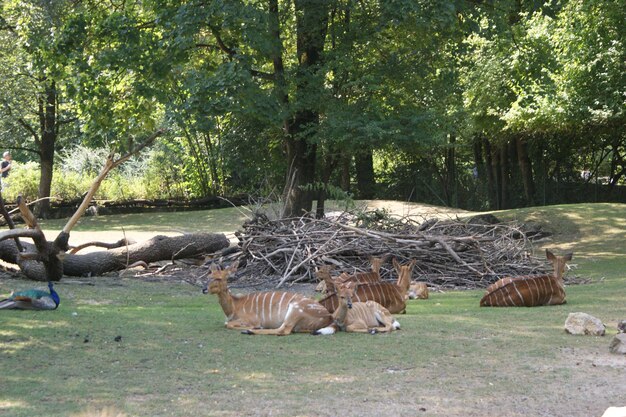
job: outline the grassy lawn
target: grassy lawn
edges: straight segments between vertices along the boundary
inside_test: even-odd
[[[55,312],[1,311],[0,316],[0,416],[67,416],[108,407],[130,416],[462,416],[600,416],[607,406],[626,406],[626,357],[609,354],[608,346],[618,320],[626,318],[626,274],[624,270],[626,205],[597,204],[534,208],[495,213],[501,218],[539,221],[557,234],[545,247],[575,251],[571,274],[592,278],[592,284],[569,287],[567,305],[532,308],[478,308],[481,291],[434,293],[429,300],[410,301],[407,314],[398,316],[403,330],[383,335],[338,334],[330,337],[302,335],[283,337],[248,336],[224,329],[224,316],[214,296],[202,295],[199,288],[183,283],[146,282],[131,278],[104,277],[79,279],[68,278],[56,285],[63,301]],[[195,230],[234,231],[244,217],[236,208],[179,214],[104,216],[85,219],[72,235],[74,239],[93,240],[94,233],[137,232],[152,234]],[[602,319],[607,326],[606,337],[577,337],[565,334],[562,327],[569,312],[583,311]],[[37,284],[7,278],[0,282],[0,294]],[[46,222],[44,226],[52,238],[64,222]]]

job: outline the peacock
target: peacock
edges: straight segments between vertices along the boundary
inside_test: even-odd
[[[30,289],[13,293],[7,298],[0,301],[0,309],[12,309],[35,310],[54,310],[59,306],[60,300],[58,293],[54,290],[52,281],[48,283],[49,292],[38,289]]]

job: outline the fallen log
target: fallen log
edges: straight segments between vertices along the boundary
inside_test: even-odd
[[[171,237],[163,236],[156,236],[146,241],[104,251],[97,251],[84,254],[69,254],[61,255],[63,272],[64,276],[95,276],[124,269],[135,262],[142,261],[149,263],[166,260],[171,260],[196,257],[216,252],[229,246],[229,242],[224,234],[208,233],[197,233]],[[50,279],[42,262],[34,259],[26,259],[22,257],[13,240],[5,240],[0,243],[0,260],[18,265],[22,273],[29,279],[41,281],[46,281]],[[27,252],[35,252],[36,249],[32,243],[22,242]]]

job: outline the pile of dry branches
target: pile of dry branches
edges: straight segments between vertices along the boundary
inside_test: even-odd
[[[492,216],[480,216],[468,221],[431,219],[420,224],[408,218],[392,219],[380,211],[358,216],[345,213],[333,218],[319,219],[307,217],[273,220],[258,214],[243,226],[243,231],[236,233],[239,240],[239,252],[230,256],[239,258],[240,266],[245,266],[245,279],[262,280],[277,286],[300,282],[317,282],[315,271],[319,266],[331,264],[337,272],[356,272],[369,270],[369,256],[388,257],[381,271],[382,279],[397,279],[389,258],[395,256],[401,263],[413,259],[417,260],[413,278],[441,288],[471,288],[484,287],[507,275],[520,275],[546,272],[546,264],[538,258],[530,257],[533,239],[546,235],[537,228],[517,223],[501,223]]]

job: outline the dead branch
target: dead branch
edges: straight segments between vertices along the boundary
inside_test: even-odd
[[[126,238],[122,238],[116,242],[110,243],[94,241],[95,242],[88,242],[72,248],[69,252],[71,254],[75,254],[81,250],[90,247],[99,247],[107,249],[112,249],[117,248],[129,245],[135,242],[129,242]]]
[[[117,159],[114,159],[115,155],[111,153],[105,162],[103,167],[91,186],[89,190],[84,197],[82,202],[74,214],[68,221],[57,238],[57,240],[68,240],[63,235],[68,235],[88,207],[93,197],[99,188],[102,181],[103,181],[110,171],[126,161],[134,155],[153,143],[155,139],[164,133],[164,129],[159,129],[147,138],[136,147],[124,155]]]
[[[1,189],[0,192],[0,212],[5,220],[6,224],[8,225],[9,229],[15,229],[15,225],[12,218],[6,208],[3,197],[2,196]],[[23,251],[23,248],[19,239],[20,238],[16,236],[14,239],[16,245],[19,251]]]
[[[239,240],[240,262],[246,265],[245,276],[251,279],[273,281],[277,287],[296,282],[316,282],[315,270],[323,265],[332,264],[336,271],[351,273],[369,271],[369,256],[393,256],[403,262],[412,259],[417,260],[413,278],[428,282],[437,288],[470,288],[483,287],[506,275],[521,275],[544,272],[546,267],[542,260],[531,257],[532,243],[526,232],[533,234],[539,233],[525,225],[516,223],[500,223],[492,224],[476,221],[427,221],[420,224],[411,219],[403,219],[360,227],[356,217],[347,212],[334,219],[317,219],[308,216],[271,221],[265,216],[257,216],[243,226],[243,231],[235,233]],[[383,279],[393,280],[397,278],[391,265],[383,265],[381,272]]]

